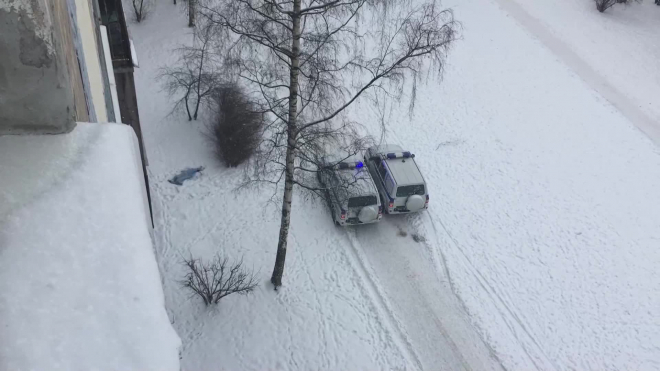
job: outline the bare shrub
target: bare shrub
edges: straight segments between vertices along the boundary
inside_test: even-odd
[[[149,13],[153,5],[152,0],[132,0],[132,4],[134,12],[135,20],[138,22],[144,21]]]
[[[216,304],[223,298],[233,293],[243,294],[247,294],[253,291],[258,285],[254,272],[247,272],[243,267],[243,260],[236,262],[230,262],[228,258],[217,255],[209,262],[205,262],[200,259],[190,258],[184,260],[184,263],[187,268],[187,272],[181,284],[186,288],[192,291],[193,296],[197,295],[203,299],[205,305]]]
[[[228,84],[215,90],[213,97],[216,106],[215,115],[210,126],[210,132],[218,158],[229,167],[236,167],[250,158],[255,152],[261,141],[264,124],[264,116],[262,112],[258,112],[255,105],[236,84]]]
[[[642,1],[640,0],[595,0],[597,10],[602,13],[603,12],[616,4],[628,4],[634,2],[632,1],[640,3]]]
[[[169,96],[176,98],[172,113],[185,108],[188,120],[197,120],[200,106],[212,103],[212,94],[221,85],[224,78],[222,72],[222,60],[213,51],[213,37],[214,28],[206,26],[200,26],[195,32],[195,42],[193,46],[180,47],[174,51],[179,57],[174,66],[162,68],[157,78],[162,81],[163,85]]]

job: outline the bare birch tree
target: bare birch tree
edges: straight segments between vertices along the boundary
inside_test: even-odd
[[[227,65],[257,99],[262,109],[270,117],[260,149],[249,175],[249,181],[279,185],[284,182],[281,211],[281,222],[275,266],[270,280],[276,289],[281,286],[285,262],[294,186],[313,192],[319,191],[315,181],[319,153],[329,146],[339,146],[345,154],[355,153],[364,146],[359,125],[348,117],[348,108],[362,97],[379,94],[399,99],[405,87],[410,87],[413,100],[417,81],[428,73],[440,76],[448,48],[455,39],[458,26],[451,11],[441,9],[437,0],[217,0],[211,5],[198,3],[200,18],[218,27],[218,39]]]

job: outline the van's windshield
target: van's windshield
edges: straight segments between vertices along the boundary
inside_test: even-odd
[[[418,184],[420,185],[399,186],[397,189],[396,197],[408,197],[414,195],[424,195],[425,193],[425,189],[423,184]]]
[[[377,204],[377,200],[376,196],[361,196],[359,197],[353,197],[349,198],[348,202],[348,206],[349,208],[354,207],[362,207],[366,206],[375,205]]]

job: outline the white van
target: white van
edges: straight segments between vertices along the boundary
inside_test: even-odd
[[[382,206],[380,201],[379,192],[369,172],[364,166],[363,162],[353,157],[340,161],[323,159],[317,174],[320,185],[326,191],[326,198],[332,214],[333,221],[340,226],[367,224],[379,222],[382,218]]]
[[[365,158],[365,162],[379,191],[386,213],[391,214],[417,212],[428,208],[429,199],[428,190],[424,179],[414,159],[416,156],[396,145],[387,144],[368,148]]]

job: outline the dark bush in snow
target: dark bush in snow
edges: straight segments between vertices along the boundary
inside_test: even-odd
[[[639,2],[641,2],[641,0],[595,0],[597,9],[599,12],[603,12],[609,8],[616,4],[625,4],[630,3],[634,1]]]
[[[210,128],[211,136],[218,156],[228,167],[236,167],[251,157],[255,152],[261,140],[264,123],[264,116],[241,90],[237,85],[229,84],[215,90],[213,97],[216,105],[215,116]]]
[[[224,297],[234,293],[247,294],[253,291],[258,285],[255,274],[244,269],[242,259],[237,262],[229,262],[228,258],[217,255],[209,262],[205,262],[200,259],[189,258],[183,261],[188,270],[181,284],[192,291],[192,295],[201,297],[206,305],[212,304],[216,304]]]

